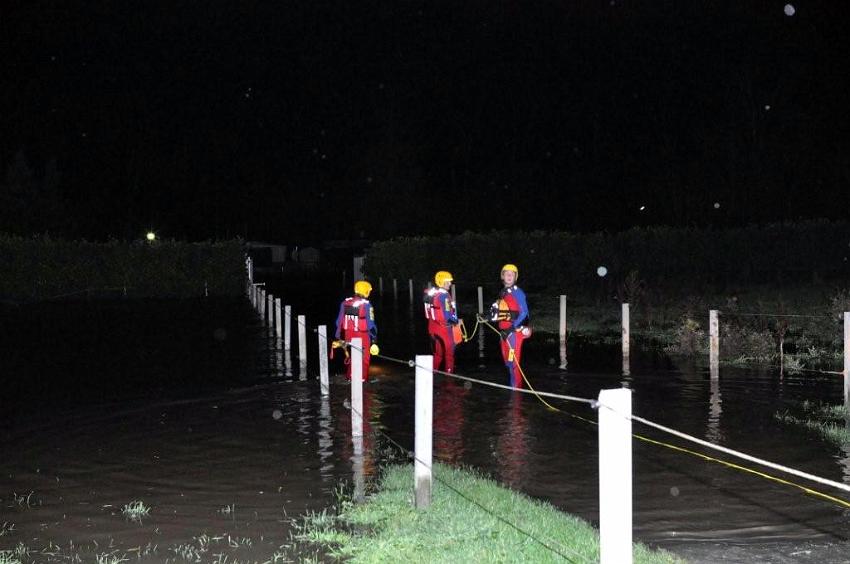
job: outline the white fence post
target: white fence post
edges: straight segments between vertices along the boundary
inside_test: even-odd
[[[329,381],[328,358],[328,351],[327,328],[325,325],[319,325],[318,330],[319,360],[320,372],[320,385],[321,393],[324,397],[329,395]]]
[[[850,312],[844,312],[844,399],[846,408],[850,408]]]
[[[600,564],[628,564],[632,562],[632,459],[631,390],[624,388],[601,391],[598,398],[599,444],[599,496]]]
[[[432,411],[433,403],[433,355],[416,355],[415,384],[415,467],[414,473],[415,493],[415,508],[420,509],[429,507],[431,503],[432,477],[432,431],[433,415]]]
[[[291,305],[285,305],[284,310],[284,350],[291,350]]]
[[[477,287],[478,301],[478,312],[479,314],[483,314],[484,309],[483,294],[483,288],[480,286]]]
[[[709,335],[710,341],[709,345],[710,353],[710,368],[711,378],[717,378],[719,374],[719,329],[718,310],[709,310]]]
[[[452,283],[451,288],[452,301],[456,303],[457,302],[456,297],[456,284]]]
[[[384,288],[383,277],[379,277],[379,293],[382,297],[384,293]]]
[[[398,281],[394,277],[393,282],[393,295],[394,301],[398,302]]]
[[[266,306],[267,314],[268,325],[270,328],[274,326],[274,310],[273,306],[274,302],[274,298],[273,294],[268,294],[267,298],[267,302]]]
[[[299,356],[299,364],[302,369],[301,374],[302,380],[305,375],[304,372],[307,365],[307,350],[306,327],[306,317],[302,315],[297,316],[298,326],[298,334]]]
[[[263,308],[264,310],[265,297],[264,290],[261,286],[258,290],[256,308],[257,314],[262,317],[263,315]]]
[[[630,374],[630,318],[629,303],[622,303],[622,373],[626,376]]]
[[[413,279],[409,279],[408,283],[409,291],[409,300],[412,305],[414,298],[414,294]]]
[[[363,412],[362,359],[362,350],[363,342],[361,338],[353,338],[350,343],[351,381],[351,405],[352,437],[363,437],[363,420],[362,416]]]
[[[567,369],[566,344],[566,295],[560,295],[559,302],[559,342],[560,360],[561,362],[559,368],[563,369]]]
[[[275,330],[277,339],[282,337],[282,317],[281,302],[280,298],[275,298]]]

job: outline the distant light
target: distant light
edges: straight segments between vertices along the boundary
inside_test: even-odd
[[[606,276],[608,271],[606,267],[604,266],[599,266],[596,271],[599,277],[604,277]]]
[[[146,233],[146,239],[151,242],[155,240],[156,236],[154,232],[150,231]]]
[[[720,208],[720,204],[719,202],[715,202],[713,206],[715,210]]]
[[[640,211],[644,211],[646,207],[646,206],[643,205],[639,207]]]
[[[784,7],[784,11],[785,15],[789,17],[794,15],[796,11],[794,6],[791,4],[786,4]]]

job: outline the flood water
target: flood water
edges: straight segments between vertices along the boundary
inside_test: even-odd
[[[128,555],[141,560],[258,561],[309,556],[303,547],[289,547],[293,518],[334,505],[339,484],[354,482],[347,382],[335,376],[329,399],[319,393],[315,325],[332,322],[341,292],[327,301],[308,294],[292,301],[294,314],[307,314],[309,348],[306,368],[302,368],[295,343],[288,355],[245,300],[130,301],[32,305],[5,310],[1,326],[3,388],[0,480],[0,550],[14,550],[21,543],[31,552],[23,562],[92,561],[96,555]],[[776,373],[722,368],[719,382],[712,382],[705,370],[649,354],[633,353],[631,377],[623,378],[618,347],[591,346],[574,337],[568,348],[569,368],[560,370],[558,343],[536,334],[524,349],[524,368],[535,389],[593,399],[603,389],[627,386],[634,390],[633,413],[686,433],[833,480],[850,484],[850,454],[811,432],[776,421],[774,414],[806,400],[841,403],[841,377],[778,377]],[[850,562],[850,510],[792,487],[653,444],[634,442],[634,539],[665,548],[697,562]],[[505,484],[595,523],[598,519],[597,444],[596,414],[586,404],[558,402],[554,405],[578,417],[550,411],[535,397],[436,376],[434,458],[448,463],[474,467]],[[407,365],[376,359],[365,387],[367,434],[362,466],[367,479],[375,476],[381,462],[413,447],[413,371]],[[418,308],[375,295],[382,355],[405,360],[428,351]],[[458,372],[478,379],[507,383],[494,338],[488,335],[482,359],[476,340],[459,348]],[[846,500],[848,495],[709,451],[636,424],[636,433],[738,463]],[[151,511],[138,522],[124,517],[122,507],[141,500]]]

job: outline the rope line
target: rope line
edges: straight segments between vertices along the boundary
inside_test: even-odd
[[[630,419],[661,431],[698,444],[772,469],[839,489],[850,493],[850,485],[844,484],[762,459],[725,447],[712,443],[634,415],[629,415]],[[784,479],[750,468],[675,445],[632,433],[633,437],[648,443],[691,455],[751,474],[785,485],[791,486],[816,497],[850,508],[850,502]],[[597,400],[553,393],[536,391],[531,384],[518,362],[516,364],[529,390],[482,380],[431,368],[432,372],[456,379],[490,387],[535,395],[549,409],[598,426],[595,421],[577,415],[553,406],[542,398],[545,397],[589,404],[593,409],[601,405]],[[464,342],[471,340],[477,332],[480,325],[487,326],[502,337],[498,330],[489,323],[476,316],[476,323],[471,335],[467,335],[464,326]],[[415,360],[403,360],[380,354],[372,356],[412,367],[429,368],[415,364]],[[843,375],[843,372],[808,369],[795,369],[801,371]],[[347,354],[347,347],[363,349],[346,342],[344,346]],[[786,315],[786,317],[826,317],[820,316]],[[747,314],[738,315],[769,315],[769,314]]]
[[[767,467],[842,490],[850,492],[850,486],[736,451],[732,449],[711,443],[653,422],[633,414],[630,419],[678,437]],[[633,437],[646,442],[688,454],[729,467],[762,477],[780,484],[789,485],[816,497],[850,508],[850,502],[793,482],[767,474],[763,472],[710,456],[675,445],[632,433]],[[552,398],[586,403],[595,408],[602,404],[595,400],[545,392],[529,391],[484,381],[455,374],[434,370],[434,372],[451,377],[493,387],[537,395],[545,395]],[[553,410],[594,425],[599,425],[596,421],[553,407]],[[387,358],[413,367],[418,366],[414,361],[404,361]]]
[[[785,466],[781,465],[756,457],[694,437],[685,433],[676,430],[653,422],[639,416],[631,415],[631,419],[667,433],[695,443],[748,461],[757,463],[767,467],[839,489],[850,493],[850,485],[844,484]],[[850,507],[850,503],[844,502],[844,505]]]

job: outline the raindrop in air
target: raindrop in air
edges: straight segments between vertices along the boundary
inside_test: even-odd
[[[795,7],[791,4],[786,4],[784,7],[784,11],[785,15],[790,17],[794,15],[796,11]]]
[[[720,204],[719,202],[715,202],[713,205],[714,209],[718,209],[720,208]]]
[[[603,277],[607,275],[608,269],[604,266],[599,266],[596,271],[599,277]]]

